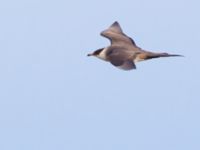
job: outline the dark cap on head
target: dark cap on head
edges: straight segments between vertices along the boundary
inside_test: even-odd
[[[95,55],[93,56],[99,55],[99,53],[105,48],[101,48],[99,49],[98,49],[91,54],[86,55],[89,56],[90,56]]]

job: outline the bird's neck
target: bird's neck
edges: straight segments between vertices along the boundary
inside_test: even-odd
[[[99,57],[97,58],[107,61],[107,57],[106,54],[107,48],[105,48],[99,53],[100,54],[95,57]]]

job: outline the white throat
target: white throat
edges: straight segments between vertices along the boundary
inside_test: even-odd
[[[107,61],[106,53],[107,49],[108,48],[104,48],[99,54],[100,55],[95,56],[103,60]]]

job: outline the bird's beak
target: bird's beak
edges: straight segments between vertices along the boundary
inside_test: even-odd
[[[87,54],[87,56],[92,56],[94,54]]]

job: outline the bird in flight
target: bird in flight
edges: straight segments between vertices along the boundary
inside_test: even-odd
[[[147,60],[149,59],[163,57],[182,56],[182,55],[163,53],[157,53],[144,50],[137,46],[133,39],[124,34],[118,22],[116,21],[107,29],[101,32],[102,36],[109,39],[111,43],[112,44],[108,46],[97,50],[92,53],[88,54],[88,56],[94,56],[103,60],[109,62],[113,65],[121,69],[126,70],[136,69],[136,67],[135,63],[141,61]]]

